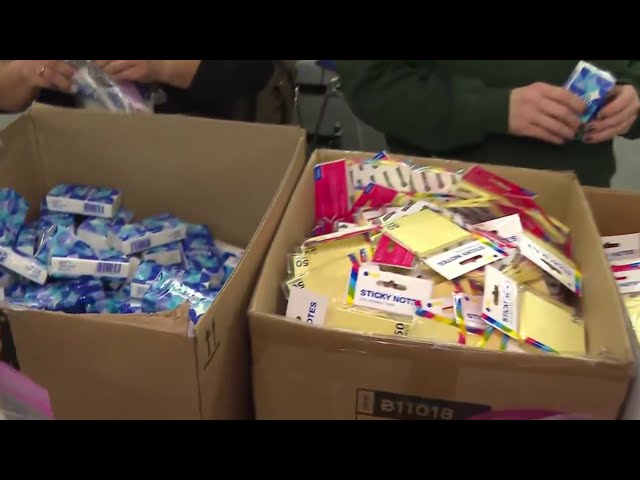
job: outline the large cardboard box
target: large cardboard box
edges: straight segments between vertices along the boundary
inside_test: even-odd
[[[617,417],[629,385],[635,361],[616,288],[600,245],[597,230],[582,191],[574,174],[499,167],[488,168],[538,193],[541,205],[572,228],[576,259],[581,266],[584,278],[584,297],[580,305],[588,330],[588,359],[487,351],[461,346],[411,341],[404,338],[381,337],[321,329],[282,317],[285,306],[280,284],[286,276],[286,255],[308,235],[313,225],[314,199],[313,167],[315,163],[351,156],[362,158],[370,154],[318,150],[302,175],[266,259],[250,308],[250,329],[252,345],[254,400],[257,419],[459,419],[491,409],[548,409],[605,418]],[[414,159],[419,164],[440,165],[457,168],[469,165],[439,160]]]
[[[14,187],[36,207],[54,184],[68,182],[121,188],[126,207],[142,217],[167,211],[190,222],[207,224],[218,239],[247,248],[246,255],[208,313],[200,320],[191,339],[187,334],[188,319],[185,310],[152,316],[72,315],[38,311],[8,312],[21,370],[49,390],[56,418],[129,419],[184,419],[245,418],[250,415],[249,347],[246,312],[257,273],[306,160],[304,132],[299,128],[246,124],[162,115],[117,115],[53,109],[34,109],[0,133],[0,187]]]
[[[618,235],[640,233],[640,192],[590,187],[583,187],[588,200],[597,226],[602,236]],[[623,419],[640,419],[640,383],[636,377],[628,394]],[[632,342],[637,356],[640,348],[637,341]],[[631,337],[635,338],[631,325],[627,324]]]

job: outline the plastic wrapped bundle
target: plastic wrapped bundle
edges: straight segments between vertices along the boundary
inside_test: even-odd
[[[29,308],[39,310],[58,311],[75,314],[86,313],[95,309],[95,303],[106,298],[105,292],[102,284],[99,280],[84,278],[80,279],[55,281],[42,286],[32,284],[25,287],[23,298],[19,298],[17,292],[10,297],[10,303],[15,307]]]
[[[194,325],[206,312],[212,304],[216,297],[219,291],[218,289],[204,288],[199,289],[186,285],[183,281],[184,273],[176,275],[172,275],[154,283],[144,296],[142,302],[142,308],[144,313],[155,313],[165,311],[175,310],[187,301],[190,305],[189,314],[190,319]]]
[[[120,292],[116,293],[107,293],[104,299],[96,301],[95,303],[90,305],[87,313],[114,314],[137,314],[142,313],[142,307],[141,300],[131,298],[123,293]]]
[[[18,194],[15,190],[5,188],[0,190],[0,245],[7,246],[13,246],[21,229],[25,222],[28,209],[28,204],[24,198]]]

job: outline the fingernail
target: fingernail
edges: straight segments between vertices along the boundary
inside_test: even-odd
[[[591,132],[595,130],[595,126],[593,125],[588,125],[585,130],[588,132]]]

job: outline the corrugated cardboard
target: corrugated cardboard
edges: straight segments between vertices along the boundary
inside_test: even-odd
[[[258,419],[458,419],[491,409],[545,409],[589,415],[598,418],[615,418],[624,400],[633,371],[634,359],[620,301],[601,247],[597,231],[582,190],[573,174],[500,167],[487,168],[539,194],[538,200],[548,212],[567,223],[572,230],[576,258],[583,271],[584,295],[581,306],[588,331],[589,359],[485,351],[462,346],[448,346],[402,339],[326,330],[283,318],[285,303],[280,285],[286,275],[286,255],[308,235],[313,225],[314,199],[313,164],[350,156],[361,158],[372,155],[318,150],[302,175],[267,256],[250,308],[255,411]],[[416,163],[457,168],[468,166],[463,163],[435,160],[415,159]]]
[[[621,235],[625,234],[640,233],[640,192],[590,187],[583,187],[590,206],[597,226],[602,236]],[[640,384],[637,374],[628,395],[623,415],[623,419],[640,419]],[[637,357],[640,350],[640,346],[637,341],[633,343]],[[627,324],[631,338],[635,338],[631,325]]]
[[[194,338],[187,338],[187,311],[150,316],[72,315],[39,311],[8,312],[21,367],[25,373],[49,390],[56,418],[128,419],[132,418],[179,419],[246,418],[250,413],[246,312],[255,279],[264,256],[304,164],[305,141],[303,131],[297,128],[247,124],[163,115],[120,115],[51,109],[34,109],[0,133],[0,187],[13,187],[36,206],[49,189],[61,181],[121,188],[126,207],[142,217],[167,211],[190,222],[207,224],[219,239],[248,248],[245,257],[209,312],[198,322]]]

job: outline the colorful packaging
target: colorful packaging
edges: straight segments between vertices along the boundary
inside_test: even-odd
[[[27,224],[22,227],[16,241],[15,246],[16,250],[24,254],[24,255],[32,257],[35,256],[36,249],[37,235],[36,225],[32,223],[31,224]]]
[[[27,256],[20,252],[12,248],[4,247],[0,246],[0,266],[40,285],[42,285],[46,282],[48,274],[46,265],[41,263],[35,258]]]
[[[188,302],[190,306],[189,315],[191,322],[195,325],[200,318],[205,314],[219,293],[219,289],[196,289],[183,283],[181,274],[170,275],[154,283],[144,296],[142,300],[142,310],[146,313],[155,313],[163,311],[174,310],[183,304]]]
[[[107,297],[102,284],[99,280],[82,278],[84,279],[62,280],[56,281],[42,285],[28,285],[24,290],[24,295],[21,299],[11,301],[12,306],[26,308],[42,310],[57,311],[74,314],[87,313],[94,310],[96,302]]]
[[[0,190],[0,246],[10,247],[14,245],[19,233],[25,222],[28,209],[28,202],[13,189],[4,188]]]
[[[143,261],[154,261],[162,265],[177,265],[181,264],[183,260],[182,247],[180,242],[175,242],[169,244],[163,245],[147,250],[142,253],[142,257]]]
[[[133,213],[126,210],[119,210],[114,219],[94,218],[87,218],[80,224],[77,230],[77,236],[83,241],[91,246],[95,250],[102,250],[109,249],[108,234],[109,230],[114,226],[122,226],[130,222],[133,218]]]
[[[152,248],[182,240],[186,238],[186,224],[177,218],[167,214],[147,218],[139,223],[125,225],[123,226],[113,226],[108,233],[109,244],[114,248],[127,255],[138,253]]]
[[[86,313],[115,314],[142,314],[142,303],[140,299],[133,299],[122,293],[117,292],[115,293],[106,293],[105,298],[97,301],[89,306]]]
[[[162,275],[168,274],[169,270],[157,263],[152,261],[143,261],[138,267],[130,283],[129,292],[130,297],[134,299],[142,299],[153,283]]]
[[[331,231],[331,227],[335,221],[348,218],[351,207],[352,188],[348,181],[347,164],[347,160],[344,159],[318,165],[314,169],[315,195],[315,219],[316,223],[319,227],[319,234],[327,233]]]
[[[587,123],[594,119],[605,103],[608,93],[612,90],[616,83],[616,78],[611,74],[585,61],[580,61],[565,84],[565,88],[579,97],[586,103],[586,108],[581,118],[582,123]]]
[[[94,187],[66,184],[62,184],[53,188],[47,195],[47,207],[50,212],[57,212],[91,216],[105,218],[114,218],[120,206],[121,200],[121,195],[119,191],[115,189],[100,187]]]
[[[76,278],[86,276],[97,278],[120,278],[125,279],[132,275],[135,267],[132,260],[126,257],[116,250],[102,250],[94,251],[90,246],[66,229],[61,229],[47,243],[48,267],[51,276],[61,278]]]

